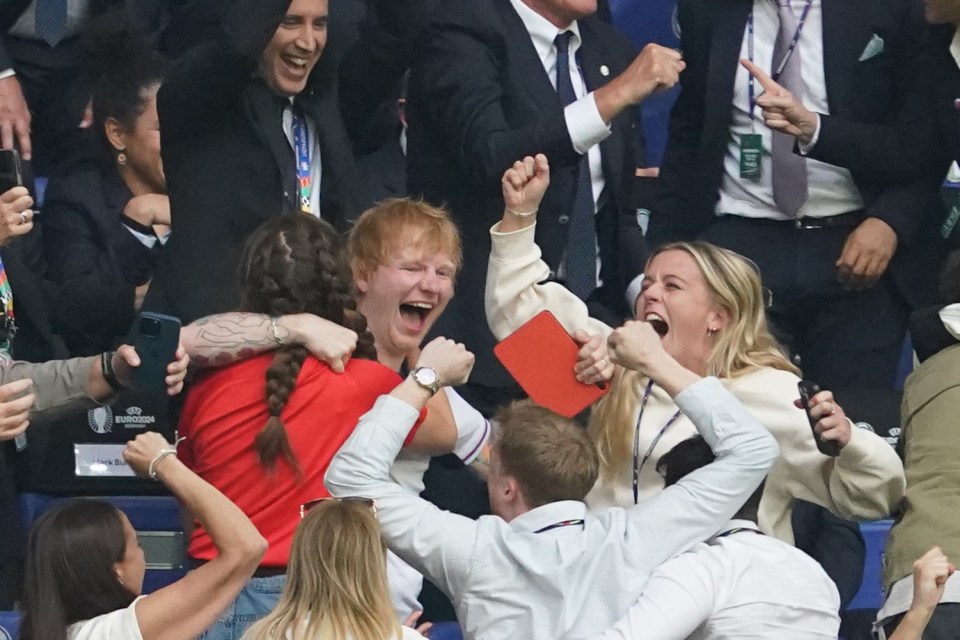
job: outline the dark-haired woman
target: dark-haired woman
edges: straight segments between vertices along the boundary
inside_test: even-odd
[[[112,347],[117,337],[125,335],[146,293],[158,251],[168,231],[170,213],[160,154],[160,138],[156,96],[168,63],[158,54],[148,49],[131,33],[100,38],[101,48],[91,47],[91,74],[95,76],[92,99],[94,126],[102,141],[87,159],[74,163],[61,174],[50,178],[43,209],[43,237],[50,278],[62,286],[62,292],[53,312],[59,329],[73,355],[88,355]]]
[[[162,481],[209,531],[218,551],[210,562],[171,585],[144,597],[141,593],[146,563],[135,532],[126,516],[110,504],[90,499],[73,500],[56,506],[37,520],[30,534],[26,567],[21,640],[177,640],[194,637],[208,627],[241,589],[266,550],[266,542],[242,511],[176,459],[173,448],[157,433],[144,433],[128,444],[123,456],[137,473]]]
[[[377,362],[373,341],[363,317],[356,310],[352,280],[339,234],[328,224],[307,215],[295,214],[270,219],[249,238],[242,261],[242,310],[275,316],[306,311],[351,329],[359,335],[357,349],[342,373],[335,373],[327,364],[308,356],[303,346],[283,345],[274,353],[258,356],[205,374],[192,385],[180,421],[181,455],[192,468],[241,507],[271,544],[253,579],[204,638],[226,639],[239,638],[250,624],[274,608],[282,591],[293,536],[300,519],[300,504],[329,495],[322,480],[330,460],[380,394],[390,391],[402,381],[397,374]],[[429,453],[450,452],[455,442],[455,432],[443,432],[426,423],[407,440],[411,447]],[[192,532],[188,552],[195,563],[203,563],[216,555],[209,533],[202,527]]]

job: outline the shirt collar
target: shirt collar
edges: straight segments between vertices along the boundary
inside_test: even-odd
[[[563,31],[570,31],[574,34],[570,42],[570,49],[575,51],[581,41],[578,22],[574,21],[565,29],[559,29],[544,17],[519,0],[511,0],[511,3],[521,19],[532,40],[539,57],[543,62],[553,50],[554,44],[557,35]]]
[[[950,52],[952,56],[958,67],[960,67],[960,28],[959,26],[955,32],[954,36],[950,45]]]
[[[960,340],[960,304],[952,304],[944,307],[940,310],[938,314],[946,330],[956,339]]]
[[[586,513],[586,506],[583,502],[566,500],[550,503],[536,508],[513,519],[509,524],[514,531],[532,533],[546,527],[567,521],[583,519]]]

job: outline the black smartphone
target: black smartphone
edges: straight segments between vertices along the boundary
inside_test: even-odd
[[[0,194],[4,193],[17,186],[23,186],[23,173],[20,153],[15,149],[0,149]]]
[[[839,444],[835,441],[828,440],[824,440],[817,434],[815,428],[818,420],[810,415],[810,403],[812,398],[821,391],[820,387],[815,383],[807,380],[801,380],[798,384],[798,388],[802,404],[807,416],[818,450],[825,455],[832,457],[837,457],[840,452]]]
[[[181,323],[178,318],[166,315],[142,311],[136,322],[133,343],[142,363],[133,371],[133,386],[141,390],[156,391],[165,389],[166,367],[174,360],[180,336]]]

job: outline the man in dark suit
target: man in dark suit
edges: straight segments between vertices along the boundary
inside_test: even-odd
[[[341,105],[363,104],[372,110],[402,71],[388,65],[367,64],[362,80],[336,88],[337,57],[325,54],[328,0],[238,0],[223,18],[225,36],[187,54],[169,75],[158,96],[163,162],[170,196],[173,234],[163,251],[144,307],[174,314],[186,323],[201,316],[237,307],[236,268],[243,243],[253,230],[269,216],[295,212],[317,215],[343,230],[358,211],[356,192],[357,176]],[[371,61],[375,35],[353,47]],[[410,2],[390,3],[406,7]]]
[[[922,73],[928,40],[919,1],[872,2],[791,0],[787,3],[741,0],[718,3],[702,0],[681,0],[677,10],[687,68],[681,79],[683,89],[671,116],[668,146],[661,173],[661,196],[652,211],[650,241],[699,237],[741,252],[758,264],[773,298],[769,313],[779,335],[800,356],[805,375],[834,390],[857,387],[890,388],[894,381],[909,308],[934,300],[935,283],[908,277],[918,270],[917,254],[938,255],[933,240],[936,187],[942,175],[929,164],[904,159],[933,155],[925,126],[930,119]],[[783,120],[773,118],[786,96],[805,112],[804,131],[772,132]],[[738,60],[747,58],[762,77],[753,77]]]
[[[484,320],[483,295],[490,244],[488,229],[502,214],[500,179],[506,169],[522,157],[542,152],[550,158],[552,177],[537,224],[537,240],[554,274],[590,305],[592,314],[616,326],[628,314],[623,293],[642,262],[643,244],[635,214],[624,206],[638,166],[643,166],[634,106],[651,93],[673,84],[682,65],[678,52],[651,44],[638,57],[628,39],[595,16],[596,0],[483,0],[442,3],[434,13],[424,55],[411,71],[408,113],[410,124],[408,172],[411,193],[448,206],[464,235],[465,256],[458,295],[436,328],[439,333],[465,342],[478,359],[467,392],[473,405],[491,410],[504,400],[511,379],[493,357],[494,340]]]

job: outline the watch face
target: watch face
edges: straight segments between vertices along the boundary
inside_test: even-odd
[[[414,373],[415,380],[420,384],[426,386],[434,385],[438,379],[438,375],[433,369],[427,368],[419,368]]]

